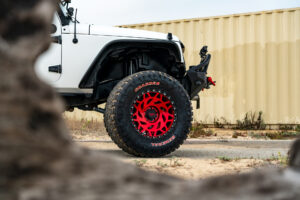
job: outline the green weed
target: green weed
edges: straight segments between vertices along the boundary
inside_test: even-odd
[[[248,112],[247,114],[246,112],[244,119],[242,120],[237,120],[237,125],[236,129],[245,130],[265,130],[266,128],[266,126],[263,119],[263,112],[259,112],[258,114],[255,112]]]
[[[200,123],[196,123],[192,125],[191,131],[189,135],[190,138],[194,138],[205,137],[205,136],[208,137],[214,135],[214,132],[211,130],[205,130],[206,127],[202,124]]]
[[[147,162],[147,160],[136,160],[134,161],[136,165],[136,166],[141,167],[145,166],[145,165]]]
[[[230,162],[234,159],[224,156],[219,156],[221,157],[216,157],[220,160],[226,162]]]
[[[158,161],[157,164],[158,166],[164,168],[168,167],[168,164],[164,163],[160,161]]]
[[[214,126],[217,128],[225,128],[225,125],[230,125],[230,123],[223,117],[219,118],[221,119],[215,118],[214,121]]]
[[[288,131],[294,130],[294,126],[290,125],[279,125],[279,130],[283,130]]]
[[[279,153],[278,151],[278,154],[276,155],[273,154],[270,158],[264,159],[269,162],[274,161],[278,161],[280,165],[287,166],[288,164],[288,158],[287,156],[283,156],[280,151]]]
[[[247,136],[243,133],[235,131],[232,136],[232,138],[236,138],[235,139],[239,137],[243,137]]]
[[[173,157],[169,159],[170,163],[169,166],[172,167],[177,167],[185,165],[179,161],[181,160],[175,157]]]

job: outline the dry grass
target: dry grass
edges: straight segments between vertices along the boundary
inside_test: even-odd
[[[99,139],[100,136],[104,136],[108,134],[107,133],[103,122],[96,121],[92,120],[74,120],[66,119],[66,123],[71,133],[71,135],[74,140],[90,140]]]
[[[248,133],[242,132],[240,132],[234,131],[232,135],[232,138],[245,137],[249,136],[246,134]]]
[[[148,160],[145,159],[141,160],[134,160],[136,166],[139,167],[144,167],[146,165],[147,161]]]
[[[264,122],[263,116],[263,112],[261,111],[259,112],[250,112],[246,113],[244,118],[242,119],[244,120],[237,120],[237,125],[236,129],[245,130],[265,130],[266,128],[266,126]]]
[[[205,125],[204,125],[200,123],[196,123],[192,125],[191,131],[189,135],[189,138],[196,138],[205,137],[216,136],[216,135],[213,130],[209,129],[206,128]]]
[[[300,137],[300,132],[294,131],[279,131],[275,132],[265,132],[257,133],[251,132],[247,135],[250,137],[257,139],[266,139],[279,140],[290,139],[294,139]]]
[[[66,122],[69,129],[73,131],[78,131],[78,130],[87,132],[92,131],[97,131],[101,129],[103,129],[104,125],[103,123],[97,121],[91,120],[85,120],[83,119],[79,121],[80,120],[71,120],[67,119]]]
[[[214,126],[217,128],[225,128],[226,124],[227,126],[230,125],[230,122],[228,121],[227,120],[225,117],[221,117],[220,119],[216,118],[214,118]]]
[[[264,160],[268,162],[271,163],[269,162],[274,162],[274,161],[279,165],[283,167],[286,167],[288,164],[288,158],[287,156],[283,156],[279,151],[277,155],[271,155],[273,156]]]
[[[296,129],[294,129],[298,132],[300,132],[300,125],[297,125]]]

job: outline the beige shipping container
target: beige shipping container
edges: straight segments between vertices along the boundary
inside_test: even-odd
[[[213,123],[215,118],[224,118],[234,124],[237,120],[242,118],[246,113],[250,111],[254,112],[263,111],[266,123],[271,124],[296,124],[300,123],[300,14],[300,8],[289,9],[243,14],[204,18],[180,20],[132,25],[126,25],[122,27],[154,31],[166,33],[170,32],[178,36],[186,46],[185,59],[188,66],[198,64],[200,60],[199,55],[200,48],[204,45],[208,45],[212,58],[209,73],[217,83],[216,87],[201,93],[201,109],[193,111],[195,120],[207,123]]]

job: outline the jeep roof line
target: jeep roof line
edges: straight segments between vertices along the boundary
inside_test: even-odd
[[[108,133],[117,145],[125,151],[136,156],[160,156],[165,155],[177,149],[187,137],[192,119],[192,114],[190,100],[195,98],[199,102],[198,92],[216,84],[206,75],[211,57],[207,52],[207,47],[203,47],[200,53],[201,63],[196,66],[192,66],[187,72],[184,59],[184,45],[178,38],[170,33],[168,34],[122,28],[97,26],[90,24],[82,24],[77,21],[77,11],[70,7],[71,0],[62,0],[59,5],[51,27],[51,35],[53,42],[49,50],[38,59],[35,69],[39,77],[52,85],[65,100],[67,110],[71,111],[76,108],[104,113],[105,123]],[[106,102],[106,108],[102,109],[97,106]]]

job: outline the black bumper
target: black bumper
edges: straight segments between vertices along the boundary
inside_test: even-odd
[[[204,46],[201,50],[200,52],[201,60],[200,64],[196,66],[191,66],[189,70],[188,70],[184,79],[184,86],[188,92],[190,96],[191,100],[192,99],[198,95],[200,91],[205,89],[209,89],[211,85],[215,85],[215,83],[212,79],[212,78],[207,76],[207,72],[210,62],[211,58],[211,54],[207,54],[207,46]]]

